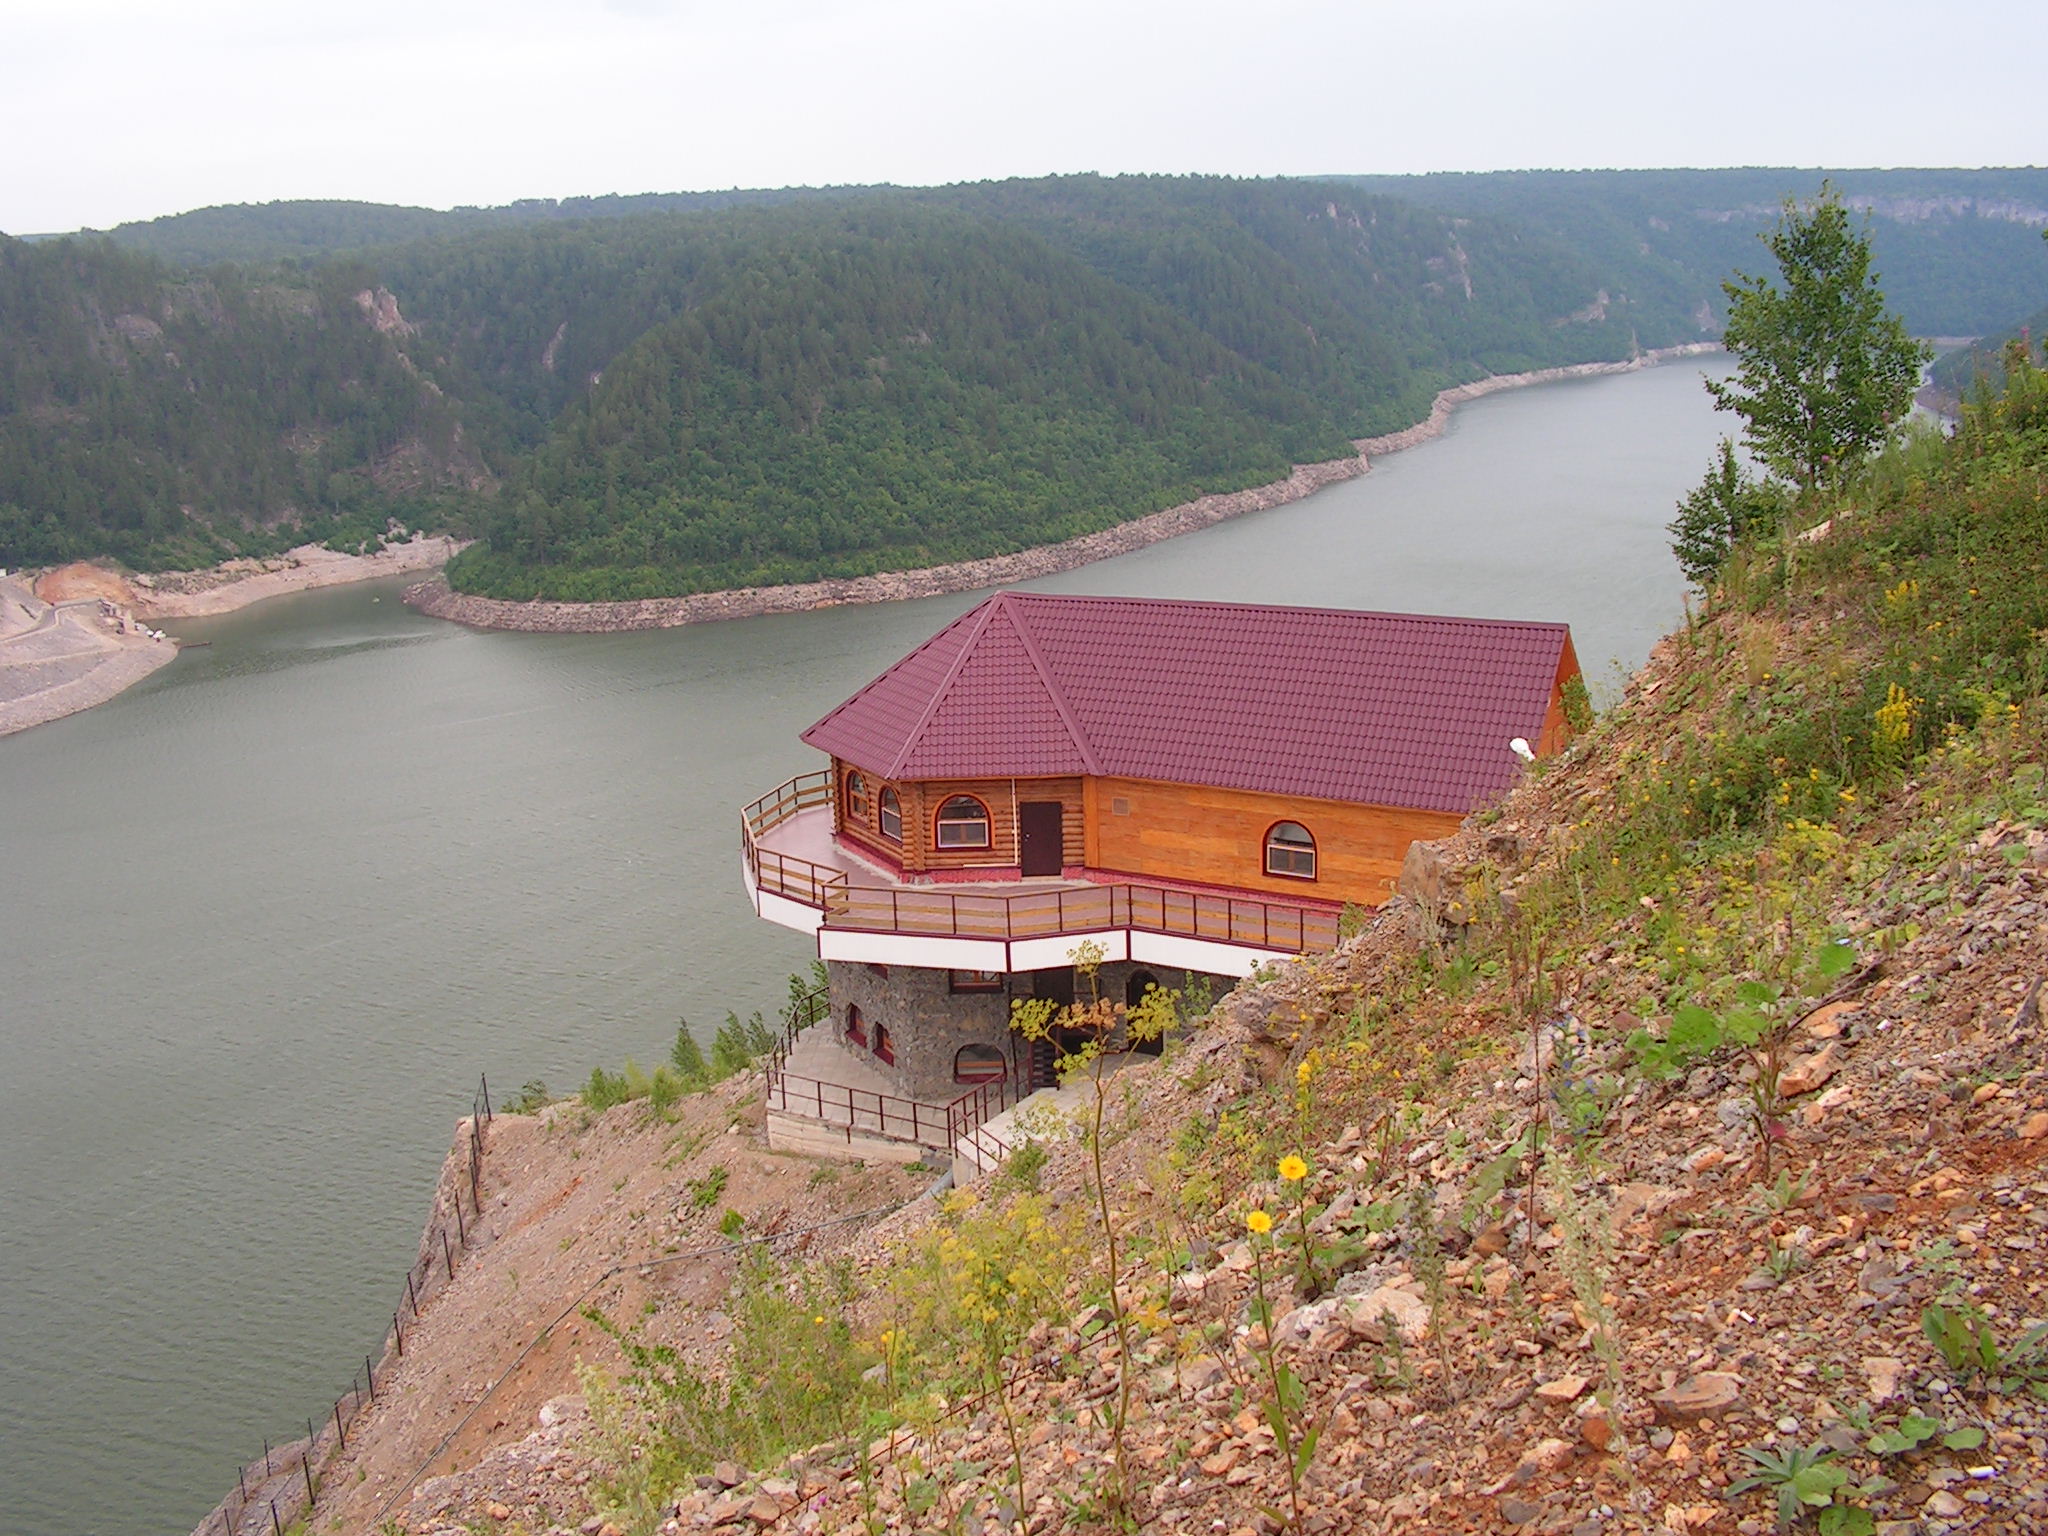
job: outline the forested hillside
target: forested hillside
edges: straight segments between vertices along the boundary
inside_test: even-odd
[[[301,272],[185,272],[98,240],[27,244],[0,236],[0,566],[110,554],[141,568],[211,563],[227,555],[268,552],[309,536],[359,541],[383,532],[392,516],[415,525],[449,515],[443,492],[478,493],[489,480],[462,443],[458,414],[357,302],[366,275],[339,264]]]
[[[2043,341],[2048,339],[2048,307],[2041,308],[2019,322],[1969,344],[1954,349],[1937,359],[1930,372],[1930,382],[1936,401],[1951,410],[1980,388],[2000,389],[2006,380],[2008,356],[2025,339],[2029,360],[2039,365],[2044,359]]]
[[[1810,196],[1829,179],[1852,209],[1868,210],[1876,263],[1889,302],[1918,336],[1966,337],[1999,330],[2048,300],[2048,255],[2039,234],[2048,223],[2048,169],[1751,170],[1563,171],[1340,177],[1346,184],[1460,215],[1503,219],[1566,243],[1623,285],[1648,312],[1707,304],[1717,317],[1724,306],[1718,283],[1730,272],[1768,266],[1754,236],[1769,226],[1786,196]]]
[[[664,212],[709,210],[749,203],[772,203],[839,194],[815,189],[648,194],[520,200],[500,207],[461,207],[449,211],[342,200],[311,200],[218,206],[121,225],[106,233],[116,244],[186,265],[257,261],[355,251],[478,231],[554,221],[605,219]]]
[[[1075,178],[699,217],[529,229],[392,254],[381,269],[427,337],[445,345],[464,394],[490,410],[491,442],[524,452],[486,523],[487,542],[450,570],[457,587],[503,597],[620,598],[879,570],[1003,552],[1100,528],[1199,495],[1277,479],[1294,463],[1343,455],[1350,438],[1409,425],[1441,386],[1486,373],[1629,355],[1632,329],[1620,315],[1569,317],[1597,291],[1597,274],[1554,247],[1484,225],[1453,231],[1439,215],[1300,183]]]
[[[342,202],[211,209],[87,238],[0,247],[0,564],[110,553],[139,566],[190,564],[312,536],[360,542],[394,517],[482,535],[450,572],[457,587],[503,597],[616,598],[880,570],[1013,550],[1119,522],[1196,495],[1255,484],[1420,418],[1437,388],[1492,373],[1609,359],[1718,333],[1721,278],[1762,254],[1753,239],[1785,194],[1817,191],[1821,173],[1760,171],[1304,180],[1084,176],[955,186],[549,200],[448,213]],[[1887,290],[1918,330],[1992,330],[2048,295],[2048,257],[2034,225],[2048,220],[2048,172],[1839,173],[1853,202],[1866,180],[1887,199],[1875,224]]]

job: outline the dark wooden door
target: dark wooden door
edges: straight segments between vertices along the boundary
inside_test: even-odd
[[[1018,808],[1020,836],[1020,869],[1023,876],[1060,875],[1063,865],[1063,808],[1061,802],[1021,802]]]

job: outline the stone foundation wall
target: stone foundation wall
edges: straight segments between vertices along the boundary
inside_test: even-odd
[[[1027,1046],[1009,1027],[1011,999],[1035,996],[1034,973],[1007,974],[999,991],[953,992],[947,971],[901,966],[881,967],[849,962],[827,963],[831,1018],[828,1026],[847,1049],[861,1055],[905,1097],[936,1104],[947,1103],[967,1090],[954,1076],[955,1056],[964,1045],[980,1045],[1000,1051],[1009,1063],[1013,1078],[1027,1074]],[[1141,973],[1166,988],[1185,989],[1189,973],[1169,968],[1126,963],[1105,964],[1099,973],[1102,996],[1127,1002],[1133,978]],[[858,1007],[865,1022],[868,1046],[857,1045],[847,1037],[848,1007]],[[875,1025],[887,1028],[895,1062],[886,1064],[873,1054]],[[1218,997],[1234,983],[1230,978],[1209,978]]]

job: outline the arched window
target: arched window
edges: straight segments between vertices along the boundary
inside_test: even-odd
[[[1265,872],[1270,875],[1309,879],[1316,878],[1316,843],[1311,833],[1299,823],[1282,821],[1270,828],[1265,838]]]
[[[943,849],[985,849],[991,846],[991,825],[989,810],[979,799],[968,795],[957,795],[946,800],[939,808],[936,818],[936,847]]]
[[[868,786],[862,774],[857,771],[848,771],[844,781],[845,813],[849,822],[866,825],[870,818],[870,806]]]
[[[845,1033],[848,1040],[863,1047],[867,1046],[867,1035],[863,1013],[857,1005],[849,1005],[846,1011]]]
[[[1007,1061],[1002,1051],[993,1046],[982,1044],[970,1044],[960,1048],[954,1057],[953,1075],[956,1083],[973,1084],[1002,1081],[1007,1075]]]
[[[880,830],[885,837],[900,845],[903,840],[901,806],[897,791],[892,787],[885,786],[881,789],[878,799],[878,817]]]

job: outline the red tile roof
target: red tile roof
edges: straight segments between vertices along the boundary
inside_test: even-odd
[[[1539,739],[1569,635],[1566,625],[1203,602],[1002,592],[966,613],[804,733],[805,742],[885,779],[994,778],[1092,774],[1228,787],[1298,796],[1463,813],[1512,784],[1521,766],[1507,744],[1515,736]]]

